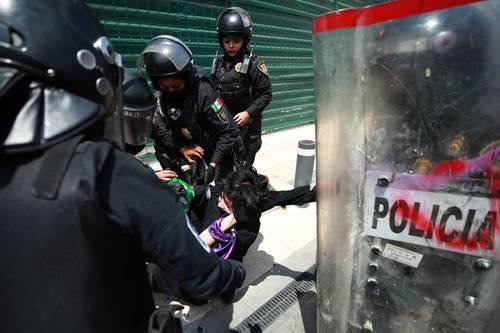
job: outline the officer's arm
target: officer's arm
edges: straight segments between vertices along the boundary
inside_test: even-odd
[[[160,145],[169,150],[173,152],[178,152],[184,144],[179,138],[175,136],[170,126],[165,119],[161,113],[158,107],[154,115],[152,129],[151,133],[151,137],[155,142],[155,144]]]
[[[174,293],[182,299],[193,304],[199,304],[207,301],[223,293],[232,293],[234,289],[240,286],[244,278],[244,271],[241,265],[228,261],[222,261],[204,245],[189,222],[181,207],[176,201],[175,193],[154,175],[153,171],[132,157],[114,149],[107,162],[104,173],[101,178],[100,197],[108,216],[127,234],[132,236],[145,254],[147,259],[158,264],[175,284]]]
[[[269,74],[267,68],[264,63],[256,58],[254,58],[249,69],[249,75],[252,86],[253,101],[251,105],[246,110],[250,115],[252,117],[262,114],[262,113],[265,108],[270,102],[272,98],[272,94],[271,83],[269,78]]]
[[[217,137],[217,141],[215,149],[210,162],[219,165],[224,155],[229,155],[234,146],[236,141],[239,136],[239,130],[222,100],[216,90],[209,84],[205,82],[200,82],[199,99],[199,103],[200,111],[203,112],[210,125],[211,129]]]

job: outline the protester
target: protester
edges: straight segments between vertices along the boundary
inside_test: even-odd
[[[314,184],[303,186],[287,191],[268,191],[268,178],[258,174],[254,168],[249,169],[241,166],[227,176],[222,183],[207,187],[201,185],[193,187],[187,184],[174,183],[179,200],[185,205],[187,203],[200,219],[195,226],[200,233],[201,239],[220,257],[225,260],[236,260],[241,262],[259,234],[261,213],[277,206],[300,205],[310,202],[316,201],[316,188]],[[171,294],[172,284],[163,272],[154,268],[150,272],[154,291],[161,293]],[[230,296],[226,296],[226,301],[230,300]]]
[[[225,259],[233,259],[241,261],[256,238],[260,229],[260,219],[261,213],[277,206],[300,205],[316,200],[316,189],[314,185],[307,185],[286,191],[268,191],[268,178],[258,174],[254,168],[239,168],[228,175],[222,184],[210,187],[209,199],[206,194],[206,189],[199,187],[195,188],[195,193],[201,193],[201,195],[195,195],[191,204],[201,217],[201,225],[197,228],[202,230],[200,237],[221,257]]]

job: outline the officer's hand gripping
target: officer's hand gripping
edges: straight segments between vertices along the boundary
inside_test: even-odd
[[[214,180],[216,175],[216,171],[217,165],[214,163],[210,163],[207,167],[205,174],[204,183],[205,186],[207,186]]]
[[[188,162],[192,164],[195,162],[192,157],[193,156],[197,157],[201,159],[204,153],[204,151],[202,147],[198,145],[193,145],[195,146],[183,146],[180,150],[180,151]]]

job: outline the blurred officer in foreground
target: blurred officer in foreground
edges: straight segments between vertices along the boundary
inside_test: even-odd
[[[114,120],[111,116],[121,97],[120,58],[104,34],[100,24],[79,0],[60,0],[42,1],[18,0],[0,5],[0,200],[2,204],[0,231],[0,263],[4,268],[0,277],[0,321],[4,332],[143,332],[154,307],[146,273],[145,260],[156,262],[169,276],[179,298],[192,303],[203,303],[221,294],[230,294],[242,283],[244,272],[239,263],[221,261],[203,245],[192,230],[180,206],[176,204],[174,193],[159,180],[150,169],[101,138]]]
[[[249,169],[254,162],[255,156],[262,144],[261,136],[262,132],[262,112],[270,102],[272,97],[271,85],[267,66],[247,49],[252,36],[252,26],[251,19],[247,12],[238,7],[232,7],[224,10],[220,13],[216,21],[216,25],[220,47],[224,49],[224,56],[214,59],[211,72],[211,76],[224,102],[227,106],[235,122],[239,127],[244,143],[244,156],[245,164]]]
[[[153,38],[144,49],[138,60],[138,67],[144,67],[155,89],[160,91],[160,106],[155,114],[152,134],[158,159],[164,168],[170,168],[174,170],[183,178],[191,181],[188,177],[181,176],[197,159],[206,161],[207,167],[204,181],[207,185],[216,177],[222,178],[231,171],[234,163],[232,156],[237,150],[242,150],[242,144],[238,141],[239,131],[209,78],[203,75],[200,68],[196,67],[193,62],[191,50],[179,39],[172,36],[164,35]]]

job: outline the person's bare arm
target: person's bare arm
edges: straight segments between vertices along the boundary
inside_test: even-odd
[[[236,219],[235,219],[233,214],[230,214],[224,218],[221,224],[221,231],[225,232],[229,230],[230,228],[236,224]],[[198,236],[209,246],[213,246],[217,241],[217,240],[213,238],[210,234],[208,230],[208,228],[207,228]]]

